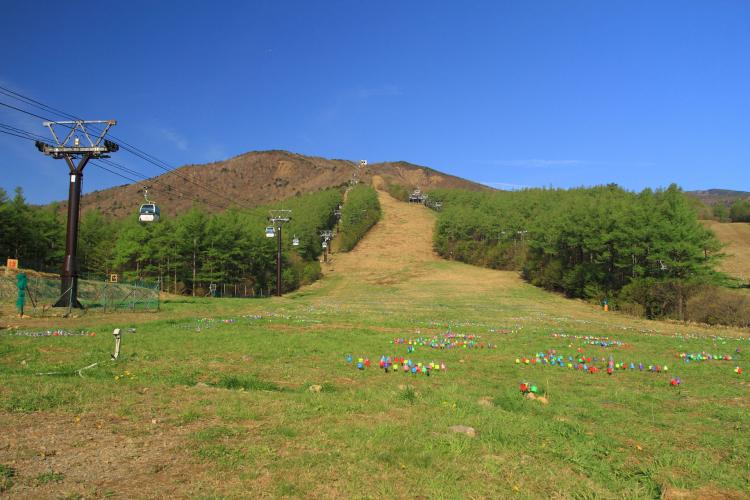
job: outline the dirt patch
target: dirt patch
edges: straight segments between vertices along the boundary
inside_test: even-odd
[[[18,472],[10,493],[21,497],[51,498],[63,495],[104,496],[111,494],[121,497],[140,497],[144,495],[179,495],[190,482],[206,470],[203,466],[184,460],[182,445],[185,437],[192,430],[188,427],[166,427],[157,422],[134,422],[113,416],[89,415],[74,417],[65,414],[39,413],[25,415],[0,413],[0,428],[6,429],[0,439],[0,463],[10,465]],[[60,481],[41,482],[36,479],[48,473],[59,474]]]
[[[694,499],[709,500],[737,500],[748,499],[747,495],[740,492],[722,489],[711,486],[705,486],[695,490],[686,490],[668,486],[663,489],[661,498],[664,500],[690,500]]]

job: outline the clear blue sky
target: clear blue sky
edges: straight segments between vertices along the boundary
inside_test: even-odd
[[[615,182],[631,189],[665,186],[674,181],[689,190],[718,187],[750,191],[750,1],[545,1],[468,2],[341,1],[165,2],[5,2],[0,13],[0,84],[88,119],[118,119],[114,133],[175,166],[224,159],[250,150],[281,149],[333,158],[410,161],[495,186],[575,186]],[[0,134],[0,185],[9,191],[19,184],[34,203],[67,197],[65,163],[42,156],[29,142]],[[85,192],[126,182],[90,166],[84,179]],[[0,108],[0,122],[45,134],[40,122]],[[112,158],[152,176],[161,172],[123,151]]]

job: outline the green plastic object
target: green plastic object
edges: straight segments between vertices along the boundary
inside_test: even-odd
[[[25,301],[26,289],[28,284],[28,280],[27,275],[23,273],[19,273],[17,276],[17,283],[18,295],[16,305],[19,312],[23,312]]]

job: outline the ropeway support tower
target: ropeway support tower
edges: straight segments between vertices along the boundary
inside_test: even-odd
[[[36,147],[42,153],[55,159],[65,159],[69,169],[69,189],[67,217],[66,248],[61,277],[61,295],[53,307],[83,308],[78,299],[78,277],[79,269],[77,257],[77,247],[80,209],[81,187],[84,168],[91,159],[109,158],[108,154],[119,150],[119,145],[104,138],[112,126],[116,125],[116,120],[76,120],[72,121],[42,122],[50,131],[54,140],[54,146],[41,141],[36,141]],[[66,128],[65,135],[59,134],[60,128]],[[99,130],[93,131],[86,127],[93,125]]]

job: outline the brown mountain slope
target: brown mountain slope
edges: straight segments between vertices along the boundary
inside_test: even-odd
[[[698,199],[705,204],[710,205],[714,205],[718,203],[723,203],[728,205],[737,200],[750,199],[750,192],[721,189],[707,189],[709,190],[693,191],[688,191],[687,194]]]
[[[373,164],[367,168],[363,178],[370,182],[373,175],[381,177],[386,183],[402,185],[410,189],[417,187],[423,190],[428,190],[432,188],[462,189],[475,190],[491,190],[492,188],[455,176],[439,172],[431,168],[417,165],[402,161],[397,162],[386,162]]]
[[[188,165],[139,184],[130,184],[84,194],[81,208],[86,211],[96,208],[105,213],[119,218],[134,214],[143,201],[143,186],[149,185],[149,197],[161,207],[162,213],[171,215],[184,213],[198,200],[208,211],[218,211],[235,203],[243,207],[251,207],[270,203],[299,194],[345,185],[352,177],[359,162],[306,156],[284,151],[260,151],[248,153],[223,161],[200,165]],[[389,183],[425,189],[437,187],[472,189],[491,189],[473,182],[438,172],[432,169],[403,162],[370,164],[359,173],[359,179],[370,184],[373,174],[378,175]],[[207,186],[211,191],[199,187]]]
[[[232,206],[233,202],[242,207],[250,207],[269,203],[303,193],[345,184],[351,176],[355,164],[349,161],[310,157],[282,151],[264,151],[244,154],[224,161],[201,165],[188,165],[139,184],[131,184],[94,192],[84,195],[82,205],[84,211],[96,208],[115,217],[124,217],[134,213],[143,201],[143,185],[150,185],[149,197],[159,205],[163,213],[174,214],[185,213],[193,204],[200,203],[211,212]]]
[[[745,282],[750,276],[750,223],[722,223],[715,221],[703,221],[704,225],[714,231],[718,239],[727,246],[723,250],[726,255],[726,257],[719,267],[720,270]]]

